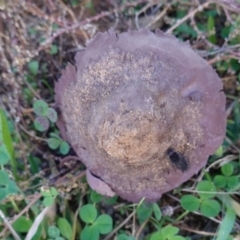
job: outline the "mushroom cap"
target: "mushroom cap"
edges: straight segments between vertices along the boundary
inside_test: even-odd
[[[114,192],[123,198],[133,202],[140,201],[144,196],[147,201],[157,201],[162,194],[177,187],[199,171],[206,163],[208,158],[221,144],[225,135],[226,118],[225,111],[225,96],[222,90],[223,86],[221,81],[211,66],[191,49],[188,43],[179,42],[175,37],[166,36],[158,29],[155,34],[145,29],[127,32],[117,35],[113,30],[103,33],[98,33],[94,39],[84,51],[76,54],[76,68],[69,63],[55,87],[55,101],[61,107],[62,116],[58,123],[62,136],[69,141],[79,157],[88,169],[88,181],[91,187],[100,193],[111,196]]]

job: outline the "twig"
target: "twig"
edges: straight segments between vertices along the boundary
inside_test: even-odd
[[[23,82],[27,85],[28,89],[30,89],[30,90],[34,95],[36,98],[40,100],[41,99],[43,99],[41,97],[33,88],[28,82],[25,78],[23,78]]]
[[[15,239],[16,240],[21,240],[21,239],[11,225],[7,219],[2,211],[0,209],[0,216],[3,220],[6,226],[9,230]]]
[[[54,182],[54,186],[59,187],[64,185],[65,178],[69,176],[67,175],[62,176],[61,178],[57,179],[55,183]],[[73,178],[69,179],[72,181],[70,182],[76,182],[77,180],[78,179],[83,177],[83,175],[84,177],[86,173],[87,172],[84,171],[80,172],[78,175],[74,176],[70,176]]]
[[[226,110],[226,114],[227,118],[229,117],[232,111],[234,106],[235,106],[236,102],[237,101],[233,101],[228,107]],[[236,78],[236,76],[232,76],[234,77],[235,80]],[[222,80],[224,81],[224,77]]]
[[[154,19],[154,20],[147,24],[146,28],[150,28],[151,24],[152,25],[156,22],[160,20],[166,13],[168,9],[168,6],[164,8],[160,13],[160,14],[157,15]]]
[[[221,53],[225,53],[231,51],[229,50],[233,50],[236,51],[239,47],[240,49],[240,44],[236,44],[236,45],[225,46],[218,48],[216,48],[210,51],[211,52],[207,51],[197,51],[197,53],[203,57],[205,57]]]
[[[229,143],[231,147],[233,147],[239,154],[240,152],[240,148],[237,147],[232,141],[232,140],[227,137],[225,137],[227,143],[228,142]]]
[[[75,30],[75,29],[83,26],[89,23],[96,21],[98,21],[103,18],[111,15],[117,12],[120,12],[124,10],[125,8],[130,7],[134,7],[142,3],[149,2],[146,0],[141,0],[130,3],[127,3],[120,7],[120,8],[112,10],[112,11],[103,12],[97,15],[83,20],[70,26],[63,28],[59,30],[55,33],[49,38],[40,46],[36,52],[37,55],[38,53],[38,52],[42,50],[48,46],[52,43],[54,39],[58,37],[64,33]]]
[[[210,1],[205,2],[204,4],[200,5],[195,9],[187,14],[186,16],[179,20],[170,28],[166,31],[166,34],[171,34],[174,29],[175,29],[187,20],[192,17],[198,12],[202,11],[203,9],[208,7],[208,4],[209,6],[212,2]]]
[[[112,239],[112,236],[120,229],[133,217],[136,212],[136,208],[123,222],[114,229],[113,230],[111,233],[106,236],[103,240],[107,240]]]
[[[189,232],[196,233],[203,236],[216,236],[216,233],[207,232],[203,231],[195,230],[188,227],[183,226],[179,226],[174,224],[176,226],[180,228],[181,229],[185,230]]]
[[[61,169],[65,163],[71,160],[81,161],[81,159],[77,156],[68,156],[64,157],[61,161],[60,166]]]
[[[222,161],[226,162],[224,163],[232,161],[238,157],[234,155],[229,155],[225,157],[218,160],[214,162],[210,165],[203,171],[201,173],[198,178],[195,182],[195,183],[191,188],[187,189],[181,189],[184,191],[189,191],[190,189],[194,189],[196,184],[201,181],[203,177],[206,172],[210,172],[208,171],[214,166],[222,162]]]
[[[147,9],[154,5],[154,3],[149,3],[140,10],[136,13],[135,14],[135,24],[138,30],[139,29],[140,29],[139,23],[138,19],[139,15],[146,11]]]
[[[143,222],[135,235],[136,239],[139,239],[139,237],[144,228],[149,221],[149,218],[147,219]]]
[[[47,139],[46,139],[39,137],[36,136],[30,133],[21,125],[19,125],[20,129],[25,133],[36,140],[40,141],[47,142]]]
[[[211,65],[217,62],[225,60],[225,61],[227,60],[234,59],[239,60],[239,57],[234,55],[229,55],[219,56],[219,55],[209,60],[208,61],[209,64]]]
[[[222,5],[228,9],[235,12],[240,13],[240,5],[239,1],[235,0],[212,0],[214,3]]]
[[[39,193],[37,193],[34,198],[21,212],[16,216],[15,217],[11,222],[12,225],[20,216],[21,216],[30,209],[33,204],[38,200],[40,199],[42,195]],[[8,228],[7,225],[2,231],[0,234],[1,240],[2,238],[5,234]]]
[[[233,25],[234,24],[231,16],[229,13],[228,8],[227,10],[224,6],[223,9],[223,10],[225,14],[228,21]]]
[[[132,228],[132,236],[135,236],[136,228],[136,215],[133,215]]]

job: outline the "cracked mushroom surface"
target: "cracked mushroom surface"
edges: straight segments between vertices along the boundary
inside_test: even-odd
[[[62,135],[72,146],[81,160],[87,167],[87,179],[91,187],[98,192],[110,196],[117,194],[121,197],[133,202],[140,201],[144,196],[147,201],[157,201],[163,193],[171,190],[177,187],[199,171],[206,163],[208,158],[221,144],[225,135],[226,118],[225,113],[225,97],[222,91],[222,82],[208,63],[194,52],[187,43],[180,42],[174,37],[166,36],[160,30],[153,33],[148,30],[126,32],[118,35],[112,30],[104,33],[98,33],[94,39],[84,51],[76,54],[76,69],[72,64],[67,65],[55,87],[55,102],[60,106],[62,115],[58,123]]]

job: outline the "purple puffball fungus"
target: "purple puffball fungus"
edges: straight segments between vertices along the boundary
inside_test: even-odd
[[[199,171],[206,163],[208,158],[221,144],[225,135],[226,120],[225,109],[225,96],[222,90],[222,82],[209,64],[192,50],[188,43],[179,42],[176,38],[164,35],[161,31],[157,30],[155,34],[143,28],[143,30],[126,32],[118,35],[113,30],[103,33],[98,33],[94,39],[84,51],[76,54],[76,69],[72,64],[67,65],[55,87],[55,99],[62,113],[58,123],[62,136],[69,142],[87,168],[87,179],[91,187],[99,193],[109,196],[116,194],[123,198],[133,202],[140,201],[144,196],[147,201],[157,201],[162,194],[177,187]]]

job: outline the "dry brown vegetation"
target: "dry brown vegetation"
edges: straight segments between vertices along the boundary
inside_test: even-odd
[[[24,221],[30,219],[32,223],[42,212],[44,205],[47,209],[45,213],[48,218],[44,223],[37,239],[47,239],[47,228],[56,223],[61,233],[64,232],[58,222],[59,218],[66,219],[71,225],[71,237],[63,236],[67,239],[78,239],[85,224],[83,218],[78,218],[79,209],[88,203],[93,204],[100,213],[104,213],[112,217],[113,225],[107,236],[101,235],[102,239],[154,239],[152,233],[161,232],[164,240],[168,238],[160,230],[170,224],[179,229],[179,236],[192,239],[228,239],[220,237],[221,223],[225,218],[228,209],[234,209],[235,214],[231,215],[227,222],[234,221],[227,237],[237,239],[240,227],[239,223],[240,209],[239,187],[240,119],[239,95],[240,89],[240,3],[236,0],[211,1],[207,0],[172,0],[168,1],[124,0],[71,0],[67,1],[61,0],[0,0],[0,106],[7,118],[15,154],[14,161],[1,167],[16,183],[21,191],[4,199],[0,204],[2,218],[7,217],[0,225],[0,239],[25,239],[27,232],[33,232],[33,228],[29,228],[23,233],[13,223],[24,217]],[[227,98],[227,111],[228,123],[226,137],[221,149],[209,159],[208,164],[204,170],[181,187],[167,194],[155,205],[132,205],[121,200],[111,199],[111,204],[90,190],[85,182],[84,168],[72,149],[66,154],[57,149],[51,149],[48,144],[50,133],[58,134],[56,125],[52,123],[46,131],[38,132],[33,123],[36,117],[33,106],[34,100],[42,100],[54,109],[54,83],[60,76],[62,70],[68,62],[74,63],[74,56],[77,51],[82,51],[99,31],[107,31],[111,27],[117,32],[147,28],[153,31],[158,28],[168,34],[173,34],[180,39],[189,42],[193,49],[214,67],[222,80]],[[184,194],[197,195],[196,185],[203,180],[216,183],[215,191],[219,193],[214,197],[222,207],[216,216],[206,217],[201,210],[187,212],[179,201]],[[40,190],[47,192],[52,185],[58,192],[54,207],[48,207]],[[214,179],[217,175],[225,176],[236,176],[238,180],[234,186],[219,186]],[[233,172],[229,175],[223,175],[222,167],[227,164],[233,166]],[[156,205],[162,210],[163,217],[157,216]],[[127,238],[119,238],[119,234],[126,234]]]

